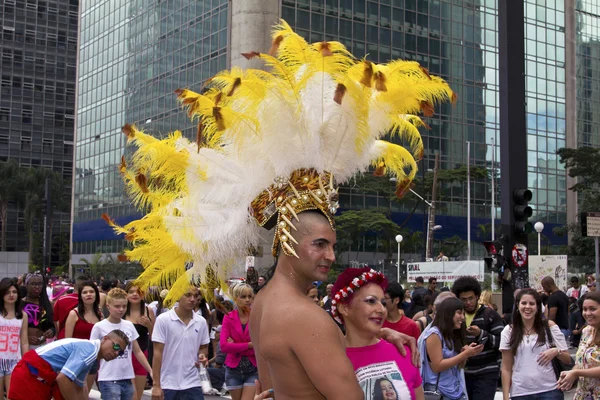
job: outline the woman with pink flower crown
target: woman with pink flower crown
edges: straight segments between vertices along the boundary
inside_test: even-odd
[[[425,399],[419,369],[411,363],[410,349],[406,347],[406,356],[402,356],[396,346],[378,338],[379,333],[387,315],[384,292],[388,283],[384,275],[369,268],[348,268],[340,274],[333,287],[332,314],[336,320],[344,325],[346,332],[346,353],[353,365],[359,384],[363,390],[366,400],[376,400],[381,399],[392,400]]]

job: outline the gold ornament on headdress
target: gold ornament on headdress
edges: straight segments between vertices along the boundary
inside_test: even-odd
[[[415,176],[424,148],[418,129],[427,126],[416,114],[432,115],[434,103],[456,99],[454,94],[443,79],[431,75],[416,62],[400,60],[382,64],[356,59],[338,42],[308,43],[282,21],[273,31],[273,43],[269,54],[254,52],[244,53],[245,58],[262,60],[269,71],[235,68],[221,72],[206,82],[202,95],[183,88],[175,93],[197,126],[190,141],[177,131],[161,141],[130,125],[123,127],[128,143],[136,146],[133,156],[122,159],[119,168],[133,202],[145,212],[144,217],[121,227],[107,215],[105,219],[131,242],[132,249],[125,252],[131,261],[140,263],[145,269],[136,282],[144,291],[149,286],[170,285],[168,301],[178,299],[189,286],[191,276],[203,276],[207,287],[215,288],[215,277],[221,280],[228,278],[228,269],[259,244],[260,229],[275,226],[273,252],[280,246],[286,256],[296,257],[296,225],[299,214],[307,210],[318,210],[326,216],[334,230],[334,215],[338,207],[337,185],[372,167],[377,175],[387,174],[396,178],[398,196],[406,190]],[[399,138],[407,147],[381,140],[386,135]]]

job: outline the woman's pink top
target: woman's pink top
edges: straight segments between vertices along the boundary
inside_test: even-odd
[[[232,368],[236,368],[241,360],[242,356],[246,356],[251,363],[255,366],[257,365],[254,349],[249,349],[248,344],[251,340],[250,335],[249,324],[246,324],[244,329],[239,318],[238,310],[235,310],[224,316],[221,330],[220,341],[220,347],[222,352],[226,354],[225,366]],[[233,343],[228,342],[228,338],[232,339]]]

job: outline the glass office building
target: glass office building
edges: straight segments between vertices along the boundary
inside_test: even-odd
[[[132,1],[127,2],[101,1],[91,6],[83,5],[81,16],[78,129],[75,202],[74,253],[83,254],[120,251],[124,243],[114,238],[99,217],[105,211],[124,222],[137,216],[123,195],[117,168],[125,139],[118,129],[126,122],[134,122],[152,132],[165,133],[176,128],[191,127],[177,105],[172,91],[181,86],[200,87],[204,79],[230,64],[232,43],[227,43],[231,12],[226,1]],[[446,79],[458,96],[457,103],[438,106],[435,116],[426,120],[431,129],[422,131],[425,149],[418,176],[434,168],[435,155],[439,153],[441,169],[452,169],[470,165],[495,170],[495,208],[492,212],[492,183],[489,178],[471,180],[472,241],[485,240],[477,235],[478,225],[490,224],[493,211],[500,220],[499,192],[500,160],[499,140],[498,15],[497,0],[280,0],[281,17],[308,41],[339,40],[355,55],[379,63],[398,58],[418,61],[432,73]],[[577,143],[595,145],[599,142],[600,100],[598,93],[600,46],[598,42],[600,0],[525,0],[527,129],[528,157],[528,184],[534,193],[532,222],[541,221],[546,225],[544,233],[553,245],[566,244],[566,238],[553,236],[552,228],[567,223],[567,176],[556,155],[556,150],[567,145],[569,136],[576,135]],[[435,236],[467,236],[467,188],[464,182],[446,182],[441,186],[435,221],[444,227]],[[389,207],[395,221],[401,223],[407,219],[418,199],[410,194],[401,202],[390,202],[381,197],[363,194],[358,186],[342,188],[340,200],[342,208]],[[424,231],[427,211],[423,204],[405,226],[412,231]],[[569,89],[577,95],[577,109],[572,118],[576,128],[567,130],[569,121],[567,100]],[[360,249],[372,255],[379,247],[375,239],[366,239]],[[566,36],[566,15],[575,15],[573,37]],[[569,64],[576,65],[577,80],[568,80],[566,74]],[[576,59],[567,58],[569,40],[576,43]],[[118,15],[106,26],[101,15]],[[261,1],[251,2],[259,8]]]
[[[125,150],[125,138],[120,128],[127,123],[135,124],[147,132],[165,134],[178,129],[191,138],[195,133],[195,129],[176,101],[175,89],[186,87],[199,88],[207,78],[226,68],[228,5],[226,0],[201,1],[179,0],[104,0],[94,2],[84,0],[81,5],[79,55],[76,166],[74,204],[73,254],[115,253],[122,250],[124,242],[115,238],[102,221],[101,214],[107,213],[119,221],[127,221],[139,216],[124,193],[118,165]]]
[[[12,159],[23,167],[45,168],[56,172],[62,176],[66,184],[65,197],[70,199],[73,164],[73,148],[77,44],[78,0],[5,0],[0,3],[0,163]],[[8,211],[7,236],[7,251],[26,251],[29,247],[28,234],[23,215],[12,203]],[[70,213],[54,211],[53,223],[53,246],[59,245],[55,235],[62,234],[67,245],[70,226]],[[37,221],[33,227],[33,232],[38,233],[42,224]],[[52,260],[54,266],[58,261],[58,255],[54,254]]]

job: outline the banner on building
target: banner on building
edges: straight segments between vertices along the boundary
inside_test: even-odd
[[[458,278],[464,276],[471,276],[482,282],[484,279],[484,265],[483,260],[471,260],[469,261],[447,261],[431,262],[411,263],[407,264],[407,278],[408,282],[415,282],[415,278],[421,277],[426,281],[431,277],[435,278],[439,281],[448,282],[452,282]]]
[[[567,275],[567,255],[551,255],[533,256],[529,255],[529,286],[537,290],[542,290],[541,281],[545,276],[549,276],[553,278],[558,288],[564,292],[566,292],[568,288]]]

